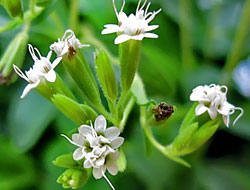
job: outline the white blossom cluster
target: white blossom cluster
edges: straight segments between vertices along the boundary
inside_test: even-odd
[[[119,156],[118,148],[123,144],[124,138],[119,136],[120,134],[120,129],[114,126],[107,128],[106,120],[104,116],[100,115],[95,120],[94,126],[82,125],[78,128],[79,133],[73,134],[72,136],[72,140],[67,137],[63,135],[70,142],[78,147],[73,154],[73,160],[80,160],[84,159],[83,166],[85,168],[93,168],[93,176],[97,179],[103,177],[109,182],[105,175],[106,170],[108,170],[110,174],[115,175],[118,173],[118,167],[116,163]]]
[[[149,25],[149,24],[161,10],[160,8],[158,11],[148,12],[151,3],[150,2],[146,5],[147,1],[148,0],[144,0],[144,2],[140,8],[141,2],[143,0],[139,0],[135,16],[132,12],[128,17],[123,11],[125,4],[125,0],[123,2],[122,8],[120,9],[119,14],[115,5],[115,0],[113,0],[113,4],[116,16],[117,16],[118,21],[118,25],[114,24],[108,24],[104,25],[105,29],[100,32],[103,34],[118,33],[118,35],[113,43],[118,44],[122,43],[131,39],[136,40],[141,40],[145,37],[150,38],[158,38],[158,35],[149,32],[159,27],[159,25]],[[145,11],[144,9],[145,5],[146,6]]]
[[[215,119],[219,113],[220,114],[221,114],[223,118],[224,124],[228,127],[229,127],[230,119],[230,115],[232,115],[235,111],[236,110],[240,110],[241,112],[235,120],[234,119],[233,126],[237,121],[243,114],[243,109],[239,107],[236,107],[228,102],[226,97],[227,93],[227,87],[213,84],[210,85],[200,86],[199,86],[194,89],[193,90],[190,96],[190,100],[193,101],[198,101],[199,103],[195,109],[195,113],[197,116],[202,114],[207,111],[211,119]]]
[[[23,98],[28,94],[30,90],[37,87],[40,83],[40,82],[44,82],[46,80],[50,82],[55,82],[56,78],[56,72],[54,71],[55,67],[59,64],[62,59],[62,56],[68,53],[71,46],[75,52],[78,48],[87,47],[90,45],[84,45],[80,43],[79,39],[77,39],[73,31],[71,30],[66,30],[62,38],[63,39],[58,39],[58,42],[55,42],[50,46],[50,50],[51,49],[46,57],[41,56],[41,55],[39,51],[35,46],[35,48],[30,44],[28,44],[28,48],[34,62],[33,66],[27,71],[25,71],[25,75],[16,65],[13,65],[15,71],[18,75],[29,83],[25,88],[21,96],[21,98]],[[52,55],[52,51],[53,51],[57,54],[57,58],[51,64],[50,59]]]

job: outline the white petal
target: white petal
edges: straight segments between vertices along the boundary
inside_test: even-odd
[[[103,165],[105,162],[105,158],[103,157],[101,157],[97,159],[96,160],[94,164],[95,167],[99,167]]]
[[[120,29],[121,28],[117,25],[113,24],[108,24],[103,27],[107,27],[106,28],[102,30],[101,34],[106,34],[115,33],[119,31]]]
[[[145,36],[145,34],[141,34],[133,36],[132,35],[132,39],[135,40],[140,40],[141,41]]]
[[[106,120],[104,116],[102,115],[101,115],[96,118],[94,126],[96,131],[99,132],[104,132],[106,129]]]
[[[151,31],[156,29],[160,26],[158,25],[151,25],[146,27],[145,32]]]
[[[83,159],[85,154],[83,154],[82,149],[83,148],[77,148],[73,153],[73,159],[75,160],[79,160]]]
[[[73,134],[72,137],[72,141],[79,145],[79,146],[83,146],[86,142],[86,141],[83,136],[77,133],[75,134]]]
[[[78,129],[79,133],[84,136],[86,137],[86,135],[91,135],[92,137],[92,130],[90,126],[86,125],[81,125]]]
[[[52,64],[52,69],[53,69],[59,64],[62,59],[62,57],[59,57],[55,59]]]
[[[202,104],[198,104],[195,109],[195,113],[197,117],[198,116],[202,114],[208,110],[208,108]]]
[[[217,110],[213,107],[212,107],[208,109],[208,112],[211,119],[215,119],[217,116]]]
[[[103,166],[104,167],[97,168],[93,168],[93,175],[95,179],[100,179],[103,175],[104,172],[105,174],[105,167]]]
[[[52,51],[49,51],[48,56],[47,54],[47,58],[49,61],[52,55]]]
[[[86,159],[84,162],[83,167],[86,168],[91,168],[92,166],[92,164],[89,159]]]
[[[122,34],[116,37],[114,42],[115,44],[119,44],[129,40],[133,37],[130,36],[125,34]]]
[[[44,75],[45,79],[50,82],[55,82],[56,78],[56,74],[54,70],[52,68],[49,72]]]
[[[125,22],[128,17],[127,16],[124,12],[120,12],[118,16],[118,21],[123,22],[121,23]]]
[[[145,32],[144,37],[149,38],[158,38],[158,35],[153,33],[146,33]]]
[[[228,127],[229,127],[230,119],[229,115],[224,115],[222,116],[223,118],[224,124]]]
[[[111,141],[111,144],[112,148],[116,149],[116,148],[120,147],[123,143],[124,142],[124,138],[122,137],[119,137],[115,138],[115,139]]]
[[[28,94],[30,90],[38,86],[40,82],[40,80],[36,81],[36,82],[32,84],[28,84],[24,89],[23,94],[22,92],[21,98],[23,98]]]
[[[106,166],[108,171],[109,171],[109,173],[113,175],[117,175],[118,171],[118,167],[116,163],[116,161],[112,160],[108,162]]]
[[[117,127],[113,127],[115,126],[111,127],[107,128],[107,129],[104,133],[105,137],[109,139],[110,140],[112,140],[120,135],[120,129]]]

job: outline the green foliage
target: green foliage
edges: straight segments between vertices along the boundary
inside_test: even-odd
[[[20,33],[15,36],[15,37],[10,43],[4,54],[1,59],[0,64],[0,70],[1,74],[0,79],[0,83],[7,83],[14,82],[13,78],[12,76],[14,71],[13,68],[13,64],[18,65],[16,66],[21,67],[23,63],[24,58],[26,53],[26,48],[28,40],[28,34],[25,32],[20,32]]]
[[[23,15],[22,4],[22,0],[3,0],[3,2],[2,2],[7,11],[11,17],[16,18],[14,17],[19,17]]]
[[[119,157],[117,161],[119,172],[124,172],[127,166],[127,162],[125,154],[121,148],[119,151]]]
[[[65,154],[60,156],[55,159],[57,160],[52,161],[53,164],[60,167],[67,168],[80,168],[78,167],[82,168],[81,167],[78,162],[73,159],[72,153],[68,153],[70,154]]]
[[[76,123],[80,125],[86,123],[90,120],[94,121],[97,115],[94,110],[90,107],[86,105],[80,104],[69,98],[65,96],[60,94],[57,94],[53,96],[52,101],[59,110],[63,113],[69,118]]]
[[[108,101],[110,101],[114,103],[116,101],[118,94],[118,89],[116,80],[114,70],[105,51],[101,50],[97,50],[95,54],[96,64],[96,69],[98,78],[102,88],[104,94]]]

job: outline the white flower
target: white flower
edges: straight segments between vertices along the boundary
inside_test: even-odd
[[[106,120],[104,116],[100,115],[95,120],[94,126],[82,125],[78,128],[78,133],[72,135],[72,140],[64,135],[61,135],[68,139],[67,140],[78,147],[73,154],[73,159],[78,160],[85,159],[83,163],[83,168],[89,168],[93,167],[93,176],[97,179],[104,177],[108,182],[111,186],[113,188],[111,184],[105,175],[107,169],[112,175],[116,175],[118,172],[118,167],[116,161],[119,156],[118,148],[122,145],[124,141],[124,137],[119,137],[120,133],[119,128],[115,127],[111,127],[107,128]]]
[[[202,114],[207,111],[211,119],[215,119],[217,117],[218,113],[222,115],[224,123],[228,128],[230,120],[229,116],[235,112],[235,110],[240,110],[241,112],[238,117],[237,117],[233,123],[233,126],[237,121],[243,114],[243,109],[238,107],[236,107],[231,104],[227,102],[226,93],[227,95],[227,87],[213,84],[212,84],[208,86],[207,85],[203,86],[199,86],[194,89],[193,90],[190,96],[190,100],[193,101],[198,101],[199,103],[195,109],[195,113],[197,116]]]
[[[47,57],[42,57],[38,49],[37,48],[33,48],[32,45],[28,44],[29,51],[34,61],[34,64],[32,68],[31,68],[27,71],[25,71],[25,75],[16,65],[13,65],[15,71],[18,75],[29,83],[25,88],[20,98],[24,98],[32,88],[36,88],[39,84],[39,83],[44,81],[45,80],[49,81],[50,82],[55,82],[56,78],[56,74],[54,70],[54,69],[58,64],[61,60],[63,58],[56,58],[53,63],[49,62],[52,54],[52,50],[48,53]],[[35,55],[35,50],[39,57],[39,58]]]
[[[145,37],[150,38],[158,38],[158,35],[148,32],[160,27],[157,25],[150,25],[149,27],[149,24],[154,18],[161,10],[160,8],[158,11],[148,12],[151,3],[149,2],[145,10],[143,9],[145,6],[147,2],[147,0],[145,0],[142,6],[140,8],[141,1],[143,0],[139,0],[135,15],[131,13],[128,17],[123,11],[123,9],[125,5],[125,0],[123,2],[122,8],[121,9],[119,13],[118,12],[115,5],[115,0],[113,0],[113,4],[116,16],[117,16],[118,21],[118,25],[112,24],[108,24],[104,26],[105,28],[101,33],[103,34],[118,33],[118,35],[113,43],[118,44],[122,43],[131,39],[136,40],[141,40]]]
[[[68,53],[71,50],[68,48],[72,48],[75,53],[78,48],[87,47],[91,46],[86,44],[81,44],[81,42],[76,37],[73,31],[69,29],[67,30],[66,30],[62,38],[60,39],[59,37],[58,42],[54,42],[51,46],[50,44],[50,49],[54,51],[57,55],[59,57],[60,57]]]

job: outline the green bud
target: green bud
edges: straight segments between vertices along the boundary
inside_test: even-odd
[[[183,150],[185,151],[195,133],[198,129],[198,122],[194,123],[193,123],[186,127],[185,130],[180,131],[178,135],[175,139],[172,145],[172,148],[173,154],[182,154],[178,152],[181,152]]]
[[[120,58],[121,66],[120,64],[121,70],[121,87],[124,92],[127,92],[130,88],[133,82],[139,63],[141,51],[141,41],[137,40],[130,40],[120,44],[119,45]]]
[[[98,78],[105,96],[107,99],[113,102],[115,102],[117,98],[118,94],[118,89],[116,81],[115,74],[114,70],[107,55],[105,51],[101,50],[98,51],[97,50],[95,55],[96,61],[96,69]]]
[[[68,71],[75,82],[80,89],[83,95],[84,100],[90,105],[98,108],[102,106],[100,96],[99,90],[93,74],[84,56],[77,49],[77,52],[69,52],[68,56],[64,58],[64,62]]]
[[[3,0],[3,2],[2,2],[5,8],[11,17],[15,18],[16,17],[23,16],[22,1],[20,0]]]
[[[23,63],[23,62],[26,52],[28,40],[28,34],[24,32],[21,32],[12,40],[4,54],[0,62],[0,84],[13,82],[15,79],[16,78],[12,78],[14,72],[13,68],[13,64],[18,65],[16,66],[21,67]]]
[[[215,120],[211,120],[207,122],[199,128],[197,132],[194,135],[191,140],[187,149],[188,152],[192,152],[199,148],[201,146],[210,139],[211,136],[215,133],[219,126],[220,124],[220,120],[219,122],[216,118]]]
[[[119,153],[119,157],[117,161],[118,169],[121,173],[122,172],[126,169],[127,163],[126,158],[124,153],[120,148]]]
[[[60,156],[55,159],[57,160],[52,161],[53,164],[60,167],[67,168],[78,168],[83,166],[78,164],[80,163],[76,161],[73,158],[72,153],[68,153],[70,154],[65,154]]]
[[[68,169],[62,174],[58,177],[57,182],[62,184],[63,188],[70,188],[75,189],[79,188],[84,185],[87,181],[89,177],[90,173],[86,169],[82,168],[83,169]]]
[[[90,120],[94,121],[97,116],[96,112],[90,107],[86,105],[80,104],[73,100],[63,95],[59,94],[55,94],[52,98],[52,101],[59,110],[63,113],[70,119],[76,123],[80,125],[86,123],[87,123],[88,120]]]

